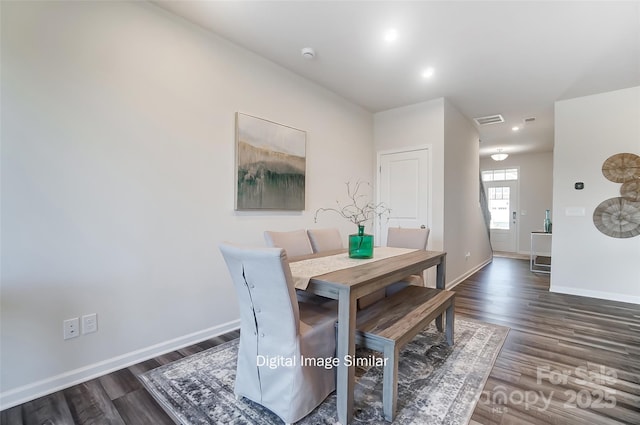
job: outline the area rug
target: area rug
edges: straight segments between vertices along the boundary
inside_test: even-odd
[[[399,362],[397,414],[393,424],[467,424],[508,332],[508,328],[462,318],[455,318],[455,344],[452,348],[447,345],[443,334],[438,332],[433,324],[419,335],[401,351]],[[258,425],[283,424],[277,416],[261,406],[246,399],[236,400],[233,391],[235,376],[238,338],[223,344],[144,373],[139,378],[152,395],[177,423],[186,425],[207,424],[254,424]],[[357,368],[354,401],[354,423],[386,424],[382,410],[382,367]],[[337,423],[335,391],[317,409],[296,424],[311,425]],[[371,351],[358,349],[357,356],[380,355]]]

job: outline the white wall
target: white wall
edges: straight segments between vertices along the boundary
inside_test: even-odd
[[[458,111],[452,103],[446,100],[444,104],[444,230],[445,238],[444,249],[447,253],[447,280],[455,284],[492,260],[492,254],[479,200],[479,134],[471,122]]]
[[[640,303],[640,236],[624,239],[613,238],[600,233],[593,223],[592,215],[596,207],[604,200],[619,196],[620,184],[606,180],[601,171],[602,163],[612,155],[625,152],[640,154],[640,86],[622,90],[557,102],[555,106],[555,131],[553,201],[553,231],[551,288],[552,292],[560,292],[628,302]],[[580,207],[585,209],[585,216],[570,216],[566,214],[566,208]],[[581,190],[574,190],[574,182],[584,182],[585,188]]]
[[[444,244],[444,205],[441,201],[444,197],[444,98],[393,109],[374,114],[374,144],[376,152],[429,145],[430,154],[430,184],[432,203],[430,207],[431,228],[428,242],[429,249],[438,250],[443,250]]]
[[[235,294],[216,244],[224,240],[263,245],[262,231],[336,225],[345,235],[353,230],[351,224],[326,214],[318,225],[312,223],[315,208],[334,204],[347,179],[371,179],[373,127],[371,114],[279,67],[144,2],[2,2],[2,171],[1,408],[52,390],[238,327]],[[234,213],[234,115],[237,110],[307,131],[307,208],[306,212]],[[98,313],[99,332],[66,341],[62,339],[62,320],[90,313]]]
[[[431,158],[430,170],[431,186],[431,231],[429,241],[429,249],[447,251],[447,281],[449,285],[457,283],[490,260],[491,254],[480,209],[478,196],[479,174],[478,134],[472,124],[463,116],[444,98],[380,112],[374,115],[375,151],[380,151],[407,148],[423,145],[429,145]],[[472,256],[465,261],[465,252],[471,252]]]
[[[546,209],[552,210],[553,186],[553,152],[539,152],[541,153],[517,154],[511,154],[506,160],[498,162],[493,160],[489,157],[480,159],[480,166],[481,170],[512,168],[519,168],[519,177],[518,186],[519,190],[518,253],[529,254],[530,248],[530,235],[532,231],[544,231],[543,225]],[[546,240],[536,241],[536,251],[546,252],[550,250],[551,246],[543,246]]]

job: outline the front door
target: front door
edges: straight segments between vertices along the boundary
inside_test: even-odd
[[[485,181],[484,183],[487,194],[488,207],[491,214],[490,228],[491,242],[494,251],[513,252],[517,252],[517,230],[518,226],[517,203],[518,196],[517,191],[517,180],[509,181]]]

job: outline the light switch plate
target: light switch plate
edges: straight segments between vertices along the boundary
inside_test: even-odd
[[[566,207],[565,210],[565,215],[568,216],[585,216],[585,208],[583,207]]]

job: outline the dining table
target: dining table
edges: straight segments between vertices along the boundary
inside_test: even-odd
[[[355,371],[353,359],[355,358],[355,340],[357,300],[412,275],[419,275],[429,268],[436,266],[436,280],[435,285],[437,289],[445,289],[446,252],[386,247],[374,247],[373,258],[364,260],[349,258],[347,250],[335,250],[305,256],[289,258],[289,263],[296,288],[317,295],[338,300],[338,316],[336,349],[337,367],[336,396],[338,423],[345,425],[351,423],[353,418]],[[442,316],[435,320],[438,328],[442,330]]]

